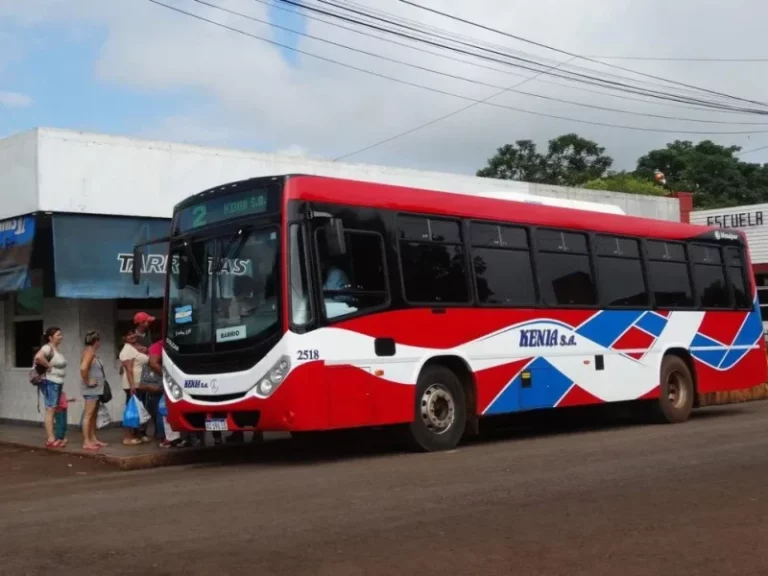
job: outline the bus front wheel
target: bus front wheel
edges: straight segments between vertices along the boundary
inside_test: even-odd
[[[660,395],[657,406],[657,418],[664,423],[681,423],[689,419],[693,407],[695,392],[693,378],[686,362],[677,355],[667,355],[662,362]]]
[[[458,377],[454,372],[444,366],[435,365],[424,368],[417,382],[414,419],[408,428],[410,443],[419,450],[428,452],[453,449],[462,438],[465,429],[467,418],[466,400],[464,390]]]

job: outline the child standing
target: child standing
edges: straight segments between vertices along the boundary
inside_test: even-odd
[[[68,404],[75,401],[75,398],[68,399],[63,391],[60,394],[58,406],[56,407],[54,415],[54,434],[55,440],[59,441],[61,447],[66,446],[67,442],[68,414]]]

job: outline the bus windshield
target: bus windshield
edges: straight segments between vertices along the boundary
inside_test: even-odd
[[[167,337],[170,345],[180,353],[198,353],[229,350],[251,346],[273,334],[279,328],[278,275],[278,229],[274,227],[259,229],[244,227],[217,237],[194,240],[179,241],[171,246],[170,254],[173,264],[169,279],[167,321]]]

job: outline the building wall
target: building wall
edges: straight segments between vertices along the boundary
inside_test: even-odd
[[[38,136],[37,131],[30,131],[0,140],[0,197],[2,201],[0,205],[0,218],[14,217],[34,212],[38,209],[38,197],[37,158]]]
[[[469,175],[432,172],[362,164],[349,164],[227,149],[219,149],[40,128],[38,146],[40,210],[56,212],[79,212],[109,215],[129,215],[169,218],[176,203],[188,196],[217,185],[250,177],[297,173],[354,179],[442,191],[473,194],[508,191],[614,204],[633,215],[675,221],[681,220],[679,202],[676,198],[652,197],[480,178]],[[0,218],[5,217],[6,211],[0,205]]]

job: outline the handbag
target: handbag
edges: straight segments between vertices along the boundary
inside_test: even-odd
[[[100,365],[104,379],[104,383],[103,392],[100,396],[100,400],[101,404],[105,404],[110,402],[113,397],[110,385],[106,378],[104,367],[100,359],[96,358]]]
[[[36,363],[30,371],[28,376],[30,384],[34,386],[39,386],[43,381],[48,369]],[[46,361],[50,362],[53,358],[54,354],[52,349],[49,348],[50,352],[50,355],[45,355]]]

